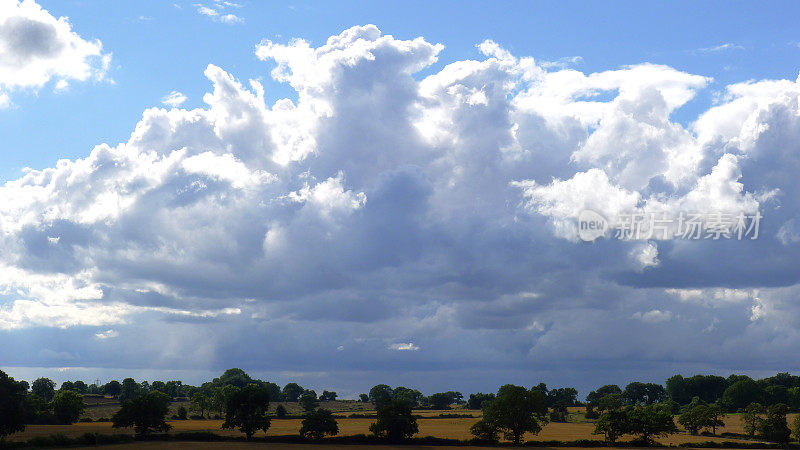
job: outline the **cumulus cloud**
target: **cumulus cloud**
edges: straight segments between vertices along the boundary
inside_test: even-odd
[[[368,25],[350,28],[317,46],[303,40],[258,42],[254,51],[274,80],[290,85],[298,97],[266,103],[264,84],[241,79],[212,64],[204,71],[210,85],[203,108],[185,109],[179,104],[146,109],[126,142],[89,148],[85,157],[30,172],[0,187],[0,329],[19,338],[57,332],[64,336],[41,363],[56,364],[61,351],[75,356],[82,365],[105,365],[123,351],[128,365],[155,361],[149,367],[225,367],[243,361],[300,373],[351,371],[366,380],[376,367],[470,372],[473,382],[497,384],[496,370],[526,375],[602,355],[609,382],[637,367],[636,360],[665,361],[647,376],[662,376],[671,361],[693,361],[704,367],[766,367],[757,347],[767,341],[778,355],[794,354],[800,311],[792,300],[799,283],[796,230],[800,198],[795,180],[800,167],[800,88],[795,80],[768,80],[728,85],[717,103],[684,126],[673,115],[711,82],[708,77],[650,63],[591,73],[540,63],[531,57],[515,55],[493,41],[478,43],[475,60],[450,61],[432,70],[444,47],[423,38],[401,39]],[[613,221],[619,213],[706,211],[721,213],[764,213],[762,232],[757,240],[600,239],[593,244],[576,242],[575,216],[587,208]],[[8,353],[8,364],[29,364],[35,340]],[[100,329],[118,331],[116,339],[93,339]],[[170,345],[148,344],[155,331]],[[669,320],[671,331],[651,325]],[[402,336],[414,336],[414,342],[395,342]],[[691,345],[712,335],[707,346]]]
[[[72,25],[66,17],[56,18],[32,0],[8,0],[0,3],[0,107],[8,106],[11,102],[10,93],[22,89],[38,89],[52,80],[57,80],[55,90],[65,90],[70,80],[83,81],[90,79],[104,80],[111,61],[111,53],[104,53],[100,40],[87,41],[71,29]]]

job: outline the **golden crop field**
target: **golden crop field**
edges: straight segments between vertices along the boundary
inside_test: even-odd
[[[62,434],[72,437],[76,437],[88,432],[107,434],[121,433],[132,434],[132,429],[113,429],[108,422],[96,423],[79,423],[72,425],[29,425],[25,431],[11,436],[11,440],[26,440],[36,436],[44,436],[54,434]],[[419,431],[418,436],[429,436],[465,440],[471,439],[469,429],[479,418],[422,418],[418,419]],[[527,440],[550,441],[548,440],[571,441],[582,439],[602,439],[602,436],[592,434],[595,426],[591,423],[551,423],[546,425],[538,435],[526,435]],[[187,420],[185,421],[168,421],[172,426],[172,432],[195,431],[208,431],[227,436],[242,436],[237,430],[221,430],[222,420]],[[369,434],[369,425],[375,421],[371,418],[348,418],[338,417],[340,435]],[[266,436],[297,435],[301,425],[301,419],[274,419]],[[737,439],[707,436],[692,436],[685,433],[679,433],[659,441],[666,444],[679,444],[693,442],[716,441],[737,441]],[[726,432],[743,433],[742,424],[739,415],[729,415],[725,418],[726,426],[718,429],[718,433]],[[459,413],[472,413],[479,416],[479,411],[470,411],[460,410]],[[265,436],[262,431],[255,436]],[[790,415],[789,420],[793,420],[794,416]]]

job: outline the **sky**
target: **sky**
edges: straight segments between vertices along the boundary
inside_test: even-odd
[[[233,366],[281,385],[291,381],[351,398],[379,383],[414,387],[424,391],[494,392],[500,384],[575,386],[584,394],[601,384],[664,380],[674,373],[742,373],[759,376],[800,369],[800,252],[800,82],[800,38],[797,2],[613,2],[337,2],[35,1],[0,0],[0,368],[16,378],[99,381],[128,377],[203,382]],[[713,232],[723,219],[745,219],[744,233]],[[601,235],[587,237],[582,226],[588,210],[602,225]],[[684,218],[695,217],[702,234],[681,233]],[[654,217],[669,221],[662,236],[646,226]],[[639,216],[645,232],[625,233]]]

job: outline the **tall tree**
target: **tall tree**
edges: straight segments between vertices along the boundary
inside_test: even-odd
[[[376,408],[380,408],[381,405],[387,403],[393,399],[393,391],[391,387],[387,385],[383,384],[379,384],[370,389],[369,394],[369,400],[376,405]]]
[[[0,370],[0,443],[7,436],[16,432],[24,431],[25,427],[25,401],[26,393],[24,385],[10,377],[4,372]]]
[[[171,427],[166,421],[170,399],[166,394],[155,391],[148,394],[123,401],[120,410],[115,413],[112,417],[112,428],[121,428],[134,427],[135,433],[139,436],[145,436],[153,432],[158,431],[164,432],[169,430]]]
[[[305,390],[301,386],[296,383],[288,383],[283,389],[282,394],[283,400],[290,402],[296,402]]]
[[[331,411],[326,409],[319,409],[314,411],[307,413],[302,422],[300,433],[305,438],[317,440],[321,439],[326,435],[335,436],[339,431],[338,425]]]
[[[652,443],[655,437],[664,436],[677,432],[677,428],[674,422],[673,416],[670,411],[659,405],[649,405],[647,406],[629,407],[627,410],[628,430],[630,434],[638,435],[641,440],[648,443]]]
[[[785,446],[789,443],[791,432],[789,429],[786,416],[788,409],[786,405],[781,404],[771,405],[767,408],[766,417],[761,423],[760,430],[764,439]]]
[[[76,423],[85,409],[85,405],[83,396],[77,392],[72,390],[59,390],[54,396],[51,402],[51,408],[58,423],[63,424],[71,424]]]
[[[755,436],[763,419],[763,416],[766,412],[766,408],[759,403],[750,403],[744,410],[741,416],[741,418],[745,432],[751,437]]]
[[[736,411],[747,406],[751,403],[759,402],[763,402],[763,389],[759,386],[757,382],[749,378],[745,378],[737,381],[731,385],[724,391],[721,402],[729,411]]]
[[[254,433],[259,430],[263,430],[266,433],[270,425],[270,420],[267,414],[269,407],[269,392],[262,386],[254,384],[250,384],[237,391],[228,401],[225,413],[225,421],[222,426],[222,428],[230,429],[237,428],[246,435],[247,439],[251,439]]]
[[[37,378],[33,383],[31,387],[31,392],[44,400],[48,402],[52,399],[55,394],[55,387],[56,383],[52,380],[48,378]]]
[[[378,436],[385,437],[391,442],[400,442],[412,436],[418,432],[417,419],[413,417],[411,405],[405,401],[391,399],[382,403],[377,412],[377,421],[369,426],[369,431]]]
[[[536,435],[547,421],[547,410],[546,401],[541,392],[535,389],[528,390],[524,387],[512,385],[504,385],[499,390],[494,401],[488,404],[484,412],[484,420],[498,428],[505,436],[516,444],[520,443],[524,433],[530,432]]]

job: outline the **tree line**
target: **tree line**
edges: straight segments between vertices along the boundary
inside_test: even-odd
[[[496,442],[501,436],[518,443],[525,433],[538,433],[547,422],[566,422],[570,406],[585,406],[585,417],[595,422],[595,433],[612,443],[626,434],[647,443],[659,436],[677,432],[675,420],[692,435],[706,429],[715,434],[726,412],[740,412],[747,434],[775,442],[787,443],[792,434],[786,419],[787,412],[800,409],[800,377],[781,372],[774,376],[758,380],[742,375],[732,375],[726,378],[714,375],[672,376],[664,384],[633,382],[622,388],[616,385],[604,385],[590,392],[582,403],[575,388],[567,387],[549,389],[543,382],[530,388],[506,384],[495,393],[471,393],[467,399],[461,392],[450,391],[424,395],[416,389],[379,384],[359,396],[360,401],[375,404],[377,421],[369,428],[373,433],[391,440],[401,440],[417,432],[416,418],[410,412],[416,408],[448,409],[453,405],[483,410],[482,419],[470,428],[474,438],[483,442]],[[234,368],[199,386],[186,385],[179,381],[137,382],[131,378],[99,385],[67,380],[57,389],[52,379],[40,378],[31,383],[16,381],[0,370],[0,438],[24,429],[25,424],[48,423],[76,423],[85,410],[84,395],[103,395],[119,398],[122,408],[111,418],[114,427],[133,427],[138,435],[167,431],[170,425],[166,422],[171,400],[188,398],[195,418],[217,417],[224,419],[223,428],[238,428],[249,438],[258,430],[267,431],[273,418],[279,419],[287,416],[286,408],[280,404],[273,414],[269,413],[269,402],[298,402],[303,410],[301,434],[311,439],[338,434],[338,425],[331,411],[319,405],[337,399],[337,393],[325,390],[320,394],[291,382],[282,388],[275,383],[254,379],[241,369]],[[186,419],[188,413],[182,405],[174,419]],[[796,435],[800,435],[799,419],[793,425]]]

